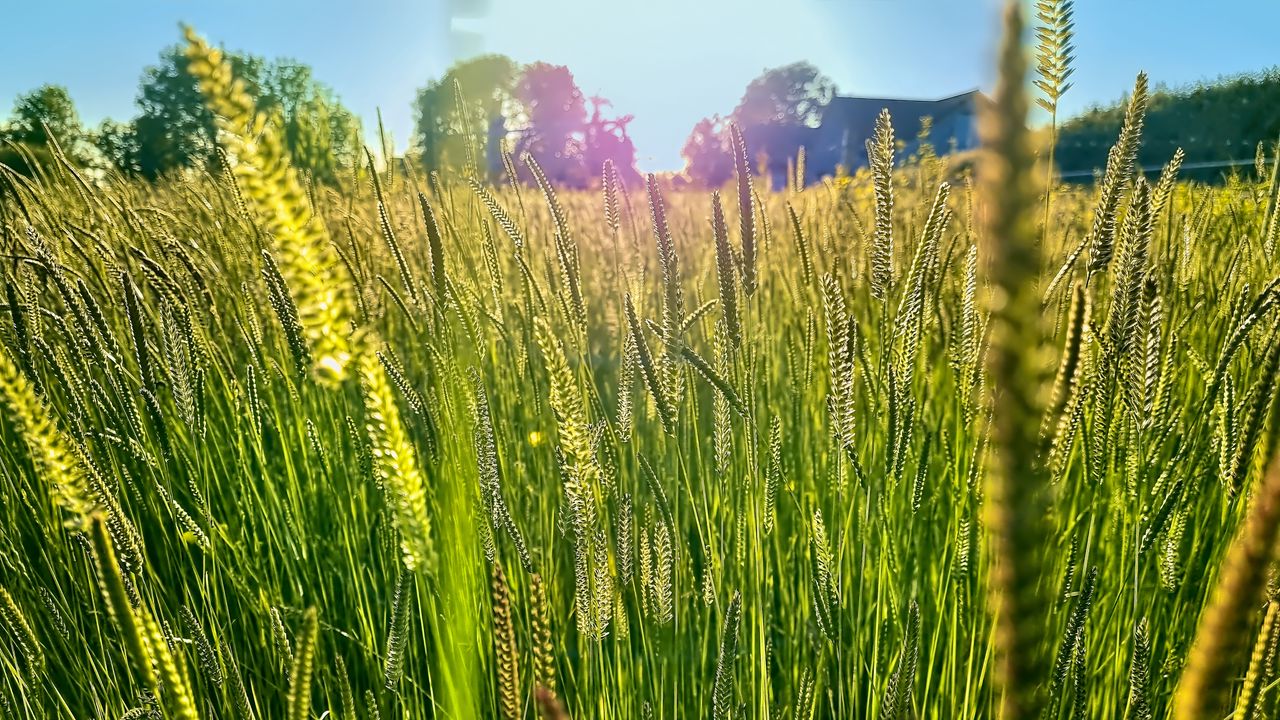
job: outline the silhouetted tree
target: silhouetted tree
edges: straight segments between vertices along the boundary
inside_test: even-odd
[[[705,187],[720,187],[733,176],[733,162],[727,123],[720,115],[714,115],[697,122],[681,150],[681,154],[685,161],[684,175],[692,182]]]
[[[522,133],[518,147],[521,153],[527,152],[533,155],[549,178],[566,185],[581,186],[586,185],[587,173],[584,163],[584,148],[583,137],[587,120],[585,99],[568,68],[537,61],[526,67],[517,84],[516,93],[523,106],[527,124]]]
[[[212,113],[206,108],[196,81],[188,71],[188,60],[177,45],[162,51],[159,64],[144,69],[137,99],[140,114],[133,122],[136,156],[129,165],[148,178],[154,178],[166,172],[208,164],[212,161],[215,144],[216,130]],[[244,83],[248,91],[256,95],[262,64],[259,60],[232,53],[228,57],[236,77]]]
[[[591,105],[591,115],[586,124],[583,141],[586,170],[587,174],[600,173],[605,161],[611,160],[625,183],[635,188],[639,185],[641,178],[635,167],[635,148],[626,128],[634,119],[634,115],[624,115],[611,119],[603,117],[602,109],[613,106],[611,102],[601,96],[593,96],[589,98]]]

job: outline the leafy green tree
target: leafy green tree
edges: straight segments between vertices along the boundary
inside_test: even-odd
[[[32,176],[34,165],[46,162],[52,158],[51,139],[56,140],[69,160],[78,165],[86,165],[88,144],[86,134],[72,100],[64,86],[45,85],[17,98],[10,120],[0,128],[0,162],[23,175]]]
[[[163,50],[159,63],[144,70],[137,100],[140,113],[133,123],[137,147],[136,168],[144,177],[155,178],[166,172],[205,165],[213,161],[216,132],[212,113],[205,107],[196,82],[187,69],[189,62],[178,45]],[[234,53],[229,55],[236,77],[246,84],[251,93],[256,95],[261,62]]]
[[[73,102],[64,86],[44,85],[31,92],[19,97],[15,103],[12,119],[5,129],[6,136],[14,142],[36,145],[50,145],[50,134],[67,150],[84,139],[84,130]]]
[[[354,167],[360,160],[361,141],[359,120],[335,98],[331,90],[316,80],[309,66],[287,59],[281,59],[265,65],[259,77],[258,99],[260,108],[279,113],[284,124],[286,141],[294,165],[309,172],[318,180],[330,183],[337,181],[341,169]]]
[[[357,162],[360,145],[359,121],[344,107],[330,89],[315,79],[309,66],[290,60],[268,61],[253,55],[229,52],[227,56],[237,77],[256,100],[259,111],[277,113],[285,128],[286,144],[295,166],[328,183],[337,179],[339,170]],[[133,121],[132,157],[118,167],[132,169],[151,179],[172,170],[206,165],[214,161],[216,134],[213,115],[205,106],[195,80],[187,71],[188,61],[178,46],[164,50],[159,64],[145,70],[137,99],[141,114]]]
[[[139,153],[137,134],[133,124],[120,122],[108,119],[103,121],[92,135],[91,139],[98,153],[100,164],[107,170],[116,170],[130,174],[139,172],[137,164]]]
[[[515,94],[515,84],[520,71],[515,62],[506,56],[491,54],[456,63],[439,79],[430,83],[419,91],[414,103],[415,123],[414,142],[426,170],[463,169],[467,163],[466,152],[469,137],[478,165],[483,161],[491,178],[500,175],[502,168],[499,150],[500,141],[508,135],[510,122],[517,121],[520,110]],[[461,104],[454,88],[461,88],[462,100]]]

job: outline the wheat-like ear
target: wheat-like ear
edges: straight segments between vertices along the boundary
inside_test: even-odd
[[[554,696],[556,689],[556,674],[554,656],[554,650],[551,639],[550,608],[545,584],[540,575],[535,573],[530,576],[529,610],[534,677],[536,686],[544,689]]]
[[[910,602],[906,636],[903,640],[902,653],[892,674],[887,682],[881,712],[881,720],[901,720],[914,717],[913,706],[913,692],[919,657],[920,627],[921,621],[918,603],[914,599]]]
[[[868,159],[874,180],[875,202],[875,227],[871,253],[871,293],[876,299],[886,301],[891,292],[893,283],[894,244],[892,215],[894,202],[892,173],[893,169],[894,135],[890,115],[887,109],[882,109],[876,121],[873,137],[867,144]]]
[[[1068,407],[1077,397],[1082,375],[1082,356],[1085,330],[1090,320],[1090,307],[1089,298],[1082,284],[1078,283],[1074,286],[1066,327],[1066,338],[1050,398],[1048,411],[1044,414],[1041,429],[1042,443],[1048,443],[1049,448],[1056,449],[1060,446],[1065,432],[1070,426]]]
[[[584,491],[591,489],[597,476],[591,446],[589,423],[580,387],[570,368],[563,344],[550,324],[539,318],[536,327],[536,339],[547,365],[547,371],[550,377],[550,402],[556,416],[559,444],[576,482],[580,483]]]
[[[1055,658],[1050,683],[1050,702],[1060,703],[1059,691],[1064,690],[1073,660],[1081,645],[1085,628],[1085,624],[1097,587],[1098,567],[1092,567],[1089,571],[1070,615],[1063,633],[1063,639]]]
[[[431,533],[431,522],[428,514],[425,482],[420,470],[416,453],[402,422],[393,391],[383,366],[376,355],[372,352],[363,354],[358,362],[365,408],[366,429],[373,448],[374,470],[381,486],[387,494],[401,541],[403,563],[410,572],[422,565],[431,571],[435,565],[435,554]]]
[[[216,687],[221,687],[224,679],[221,667],[209,639],[194,613],[188,607],[184,606],[179,610],[179,615],[184,631],[189,635],[197,653],[197,661],[201,671],[209,682]]]
[[[175,654],[171,648],[167,625],[163,626],[144,609],[139,609],[139,620],[147,636],[148,647],[153,661],[162,681],[164,716],[176,720],[198,720],[193,693],[187,675],[185,664],[180,656]]]
[[[1280,207],[1280,140],[1272,145],[1274,157],[1269,173],[1265,175],[1268,185],[1266,193],[1268,199],[1266,212],[1263,218],[1263,224],[1260,229],[1263,239],[1263,247],[1265,255],[1269,258],[1273,256],[1280,237],[1280,215],[1277,211]],[[1264,177],[1263,171],[1259,171],[1259,178]]]
[[[70,515],[68,522],[79,527],[98,506],[91,493],[86,469],[78,454],[73,449],[31,384],[10,357],[7,351],[0,350],[0,398],[7,408],[9,419],[25,442],[32,462],[42,479],[49,484],[53,500]]]
[[[995,555],[992,588],[997,617],[995,640],[1000,653],[1000,679],[1003,689],[1002,718],[1039,718],[1044,707],[1043,688],[1047,679],[1043,634],[1048,605],[1041,591],[1041,570],[1046,549],[1046,484],[1036,455],[1042,373],[1039,361],[1041,303],[1034,284],[1041,265],[1033,215],[1036,193],[1031,176],[1033,157],[1026,122],[1028,108],[1024,83],[1026,64],[1021,42],[1023,21],[1017,1],[1006,5],[1004,34],[999,57],[999,77],[991,109],[981,125],[987,152],[983,187],[987,220],[985,231],[992,280],[990,374],[997,391],[993,402],[992,453],[988,474],[986,507]]]
[[[624,311],[636,356],[636,361],[642,372],[644,382],[653,397],[664,432],[670,435],[674,435],[676,415],[674,408],[669,404],[662,380],[649,349],[635,311],[630,295],[624,296]]]
[[[746,143],[742,132],[736,123],[730,125],[730,132],[739,204],[743,267],[743,293],[749,297],[755,292],[757,285],[757,250],[753,202],[753,191]]]
[[[514,545],[522,565],[527,572],[533,573],[533,564],[522,534],[509,510],[502,492],[501,469],[498,459],[496,439],[488,399],[483,380],[478,371],[473,368],[469,371],[474,389],[474,430],[473,434],[482,501],[487,515],[487,521],[482,538],[487,559],[491,562],[496,562],[496,539],[500,530],[505,530]]]
[[[1248,635],[1265,589],[1267,571],[1276,556],[1276,541],[1280,531],[1280,454],[1271,460],[1269,471],[1257,488],[1248,515],[1223,559],[1218,582],[1203,613],[1175,696],[1173,717],[1183,720],[1222,717],[1226,709],[1228,695],[1248,642]]]
[[[1255,642],[1248,669],[1236,703],[1233,718],[1260,718],[1259,710],[1267,690],[1266,684],[1274,675],[1274,656],[1278,631],[1280,631],[1280,602],[1273,596],[1267,604],[1265,614]]]
[[[812,593],[816,619],[820,629],[828,639],[834,642],[839,635],[838,628],[840,623],[839,600],[836,579],[836,561],[821,511],[815,510],[812,518],[810,543],[812,551],[813,581]]]
[[[1140,378],[1144,370],[1144,354],[1141,350],[1140,319],[1142,312],[1143,290],[1149,271],[1149,260],[1152,231],[1150,192],[1145,179],[1139,177],[1129,210],[1126,214],[1112,292],[1113,296],[1106,327],[1107,342],[1102,369],[1108,378],[1118,379],[1126,392],[1124,397],[1136,417],[1141,414],[1143,402],[1140,383],[1131,381],[1131,378]],[[1106,436],[1105,427],[1098,437]]]
[[[234,77],[222,51],[211,47],[190,28],[186,28],[188,69],[197,80],[207,106],[213,112],[219,132],[219,142],[235,160],[234,177],[243,191],[245,204],[272,239],[282,275],[293,295],[300,320],[312,352],[313,372],[319,381],[335,385],[344,379],[353,354],[349,333],[353,307],[350,284],[342,281],[335,252],[322,222],[313,219],[306,193],[295,169],[290,165],[280,130],[266,114],[258,113],[242,82]]]
[[[805,285],[811,285],[814,272],[813,264],[809,249],[808,240],[805,236],[800,218],[792,203],[787,201],[786,207],[793,233],[793,237],[800,262],[802,271],[802,277]]]
[[[315,660],[318,632],[318,616],[316,608],[311,607],[304,614],[302,629],[299,631],[297,648],[290,673],[290,684],[288,694],[288,720],[307,720],[310,716],[312,673]]]
[[[543,194],[554,223],[556,254],[561,279],[567,286],[571,312],[570,317],[579,332],[586,332],[586,311],[582,288],[578,245],[570,230],[564,210],[551,183],[533,156],[525,154],[524,160]]]
[[[1091,276],[1106,269],[1114,253],[1116,224],[1121,198],[1132,179],[1148,101],[1148,82],[1146,73],[1139,73],[1128,103],[1117,142],[1110,151],[1099,189],[1098,198],[1091,229],[1082,246],[1087,245],[1089,253],[1088,273]]]
[[[1037,103],[1055,118],[1059,100],[1072,84],[1068,81],[1074,70],[1071,66],[1074,56],[1074,45],[1073,0],[1040,0],[1035,4],[1038,23],[1036,30],[1037,42],[1037,73],[1039,77],[1034,84],[1043,92],[1043,97],[1037,98]]]
[[[383,238],[395,262],[401,277],[402,283],[410,299],[416,304],[418,300],[418,285],[404,255],[393,227],[390,214],[376,167],[374,157],[366,145],[364,149],[374,192],[379,225]]]
[[[1152,196],[1152,222],[1157,224],[1164,211],[1173,192],[1177,178],[1185,157],[1185,151],[1178,146],[1169,162],[1164,166]]]
[[[155,673],[147,635],[143,624],[135,613],[126,581],[116,557],[115,550],[103,516],[95,513],[89,518],[90,536],[100,590],[106,602],[109,616],[113,619],[123,638],[127,653],[136,671],[141,675],[144,685],[154,697],[160,697],[160,682]]]
[[[391,622],[388,632],[387,646],[383,670],[385,689],[394,690],[403,676],[405,645],[407,639],[409,616],[409,610],[412,600],[410,596],[413,591],[413,577],[407,573],[401,572],[398,576],[394,592],[391,613]]]
[[[473,191],[481,200],[495,221],[511,241],[517,254],[522,251],[524,244],[523,236],[517,224],[487,188],[473,178],[468,181]]]
[[[503,720],[515,720],[521,716],[518,663],[519,655],[515,640],[515,632],[512,624],[509,587],[500,563],[494,562],[492,566],[492,602],[493,638],[498,678],[498,702]]]
[[[713,701],[713,719],[718,720],[727,720],[733,715],[733,686],[734,666],[737,656],[738,634],[741,617],[742,598],[740,591],[735,591],[726,611],[721,638],[712,693]]]
[[[782,443],[782,425],[780,417],[774,416],[770,424],[768,465],[766,471],[765,502],[763,524],[763,531],[766,536],[773,532],[776,523],[778,488],[784,484],[783,450]]]
[[[431,265],[430,274],[434,290],[438,301],[443,302],[446,297],[446,291],[447,279],[445,267],[445,259],[442,235],[434,210],[423,193],[419,192],[417,195],[427,234]]]
[[[651,213],[651,217],[663,282],[662,327],[662,340],[664,348],[663,361],[659,367],[664,391],[674,404],[680,404],[679,352],[684,318],[683,296],[679,274],[679,262],[673,238],[667,221],[665,204],[656,177],[651,173],[647,177],[647,190]]]
[[[0,585],[0,620],[5,625],[17,646],[22,659],[23,669],[26,674],[26,680],[32,687],[40,682],[45,666],[45,656],[39,641],[24,613],[6,588]]]
[[[592,447],[589,424],[580,388],[568,364],[563,345],[551,325],[539,316],[535,328],[536,340],[543,355],[550,380],[550,404],[555,414],[557,431],[557,457],[563,474],[565,495],[573,528],[575,591],[575,610],[578,629],[584,636],[597,637],[598,626],[594,622],[601,598],[593,594],[594,564],[595,554],[592,548],[597,525],[596,490],[599,471]]]
[[[1149,681],[1150,643],[1148,623],[1144,616],[1135,626],[1133,634],[1133,645],[1130,662],[1128,704],[1130,715],[1135,720],[1152,720],[1152,713]]]
[[[228,689],[237,717],[243,720],[251,720],[255,717],[252,711],[247,689],[242,678],[232,650],[225,637],[219,639],[219,653],[227,669]]]
[[[337,680],[339,687],[338,693],[340,700],[341,713],[336,716],[344,720],[355,720],[359,717],[357,713],[353,691],[347,666],[341,655],[335,655],[335,661]]]
[[[717,278],[718,282],[720,306],[731,347],[735,349],[740,346],[742,339],[741,320],[738,306],[736,276],[733,254],[729,244],[728,234],[719,191],[712,191],[712,229],[715,242]]]
[[[311,356],[304,329],[298,319],[297,308],[287,286],[286,282],[277,264],[269,251],[262,249],[262,274],[268,288],[268,299],[284,331],[286,340],[292,355],[298,375],[302,377],[311,366]]]

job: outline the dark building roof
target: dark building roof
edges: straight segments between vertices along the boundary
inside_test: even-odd
[[[897,139],[902,140],[906,146],[900,155],[904,156],[913,152],[918,144],[917,135],[925,117],[933,119],[929,141],[942,152],[948,151],[953,143],[957,150],[970,149],[978,145],[976,121],[979,105],[987,99],[976,89],[937,100],[899,99],[836,96],[824,110],[822,122],[815,139],[818,146],[812,150],[835,151],[834,161],[852,169],[866,164],[865,143],[873,135],[875,122],[882,109],[888,109]],[[807,161],[815,160],[811,150],[806,148]]]
[[[819,127],[777,126],[756,126],[745,129],[749,146],[760,148],[768,158],[768,171],[773,187],[785,187],[789,163],[802,145],[806,150],[806,184],[835,174],[838,165],[852,171],[867,165],[866,143],[873,135],[876,120],[882,109],[889,109],[896,139],[902,145],[895,157],[904,158],[919,150],[918,136],[924,117],[931,117],[932,125],[928,140],[940,153],[969,150],[978,146],[977,117],[980,107],[989,101],[980,91],[970,91],[935,100],[835,96],[826,107]]]

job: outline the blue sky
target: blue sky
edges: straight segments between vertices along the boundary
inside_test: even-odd
[[[845,94],[932,97],[989,85],[999,0],[646,0],[216,0],[119,0],[95,2],[5,0],[8,30],[0,47],[0,113],[6,113],[16,95],[48,81],[68,87],[86,123],[132,117],[139,76],[165,46],[178,41],[178,22],[189,22],[213,42],[269,57],[288,56],[309,64],[372,129],[378,107],[400,149],[411,139],[413,93],[459,57],[478,51],[507,53],[520,62],[543,60],[570,66],[584,92],[609,97],[618,112],[636,115],[631,130],[643,170],[678,169],[680,144],[699,117],[732,111],[748,81],[765,68],[804,59],[822,68]],[[1280,26],[1280,3],[1259,0],[1210,2],[1142,0],[1080,0],[1076,8],[1077,54],[1075,86],[1062,101],[1065,114],[1121,97],[1140,68],[1149,71],[1153,82],[1173,85],[1276,65],[1275,28]]]

